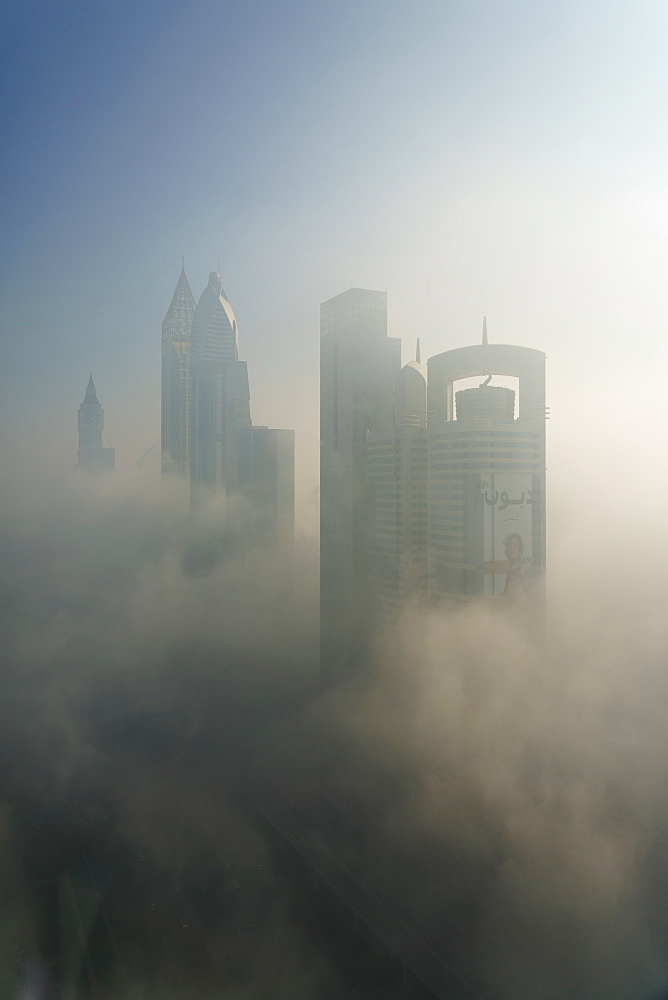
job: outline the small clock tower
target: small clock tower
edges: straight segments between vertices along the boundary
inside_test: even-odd
[[[114,449],[102,447],[102,432],[104,428],[104,411],[97,398],[96,390],[91,373],[83,401],[78,410],[78,430],[79,436],[78,467],[92,472],[105,471],[112,471],[114,467]]]

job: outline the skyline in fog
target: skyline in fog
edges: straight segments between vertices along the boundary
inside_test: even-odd
[[[114,1000],[149,995],[191,1000],[192,989],[263,999],[281,982],[296,1000],[355,983],[336,934],[314,916],[329,890],[320,876],[314,889],[289,869],[278,839],[239,793],[245,775],[271,779],[278,801],[313,819],[325,733],[338,746],[335,792],[350,800],[355,832],[322,818],[323,842],[453,961],[511,1000],[638,1000],[667,977],[665,881],[668,834],[665,788],[666,655],[663,366],[668,322],[668,136],[663,126],[668,58],[668,8],[661,3],[508,0],[345,0],[334,7],[297,0],[117,2],[9,0],[0,9],[0,79],[4,138],[0,177],[6,256],[2,267],[3,392],[0,433],[6,487],[0,531],[7,557],[2,583],[4,698],[0,710],[1,844],[8,861],[0,901],[0,977],[15,993],[40,972],[84,982],[84,958]],[[402,362],[447,351],[480,342],[484,315],[490,340],[547,354],[547,628],[539,638],[473,602],[446,616],[438,607],[410,607],[397,619],[390,650],[374,637],[353,680],[324,692],[319,685],[318,520],[320,305],[352,287],[387,292],[388,335],[402,340]],[[239,358],[249,364],[253,423],[296,430],[297,530],[289,567],[260,543],[240,545],[222,526],[220,495],[187,513],[187,480],[140,477],[136,462],[160,437],[161,327],[179,277],[182,259],[196,301],[217,269],[238,323]],[[75,473],[78,411],[91,371],[105,418],[103,445],[115,448],[116,473],[100,477]],[[91,905],[84,940],[77,899]]]
[[[7,257],[3,271],[5,378],[4,437],[55,466],[71,466],[76,449],[75,416],[91,369],[106,413],[105,439],[116,447],[119,471],[133,474],[136,459],[159,437],[160,325],[178,277],[182,254],[196,299],[217,263],[239,322],[240,343],[254,378],[254,421],[297,429],[297,471],[302,507],[315,488],[317,472],[318,303],[352,286],[387,290],[389,335],[402,337],[405,362],[420,335],[424,357],[479,340],[483,313],[488,316],[490,340],[546,350],[554,442],[550,472],[571,441],[574,414],[585,407],[597,417],[612,407],[624,378],[629,408],[646,423],[658,412],[642,386],[665,358],[668,193],[662,173],[667,141],[660,127],[668,14],[660,3],[644,5],[568,3],[557,10],[542,4],[346,3],[332,10],[303,3],[234,5],[209,3],[52,7],[36,3],[4,6],[3,74],[5,151],[2,172]]]

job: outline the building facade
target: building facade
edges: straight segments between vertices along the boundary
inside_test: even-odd
[[[191,505],[196,506],[209,500],[222,501],[225,527],[242,538],[245,545],[290,546],[294,540],[294,431],[252,426],[247,363],[239,359],[239,338],[236,318],[217,272],[212,272],[194,311],[190,342],[188,392],[189,398],[189,457]]]
[[[97,398],[96,390],[91,373],[87,386],[84,399],[78,410],[78,432],[79,442],[77,467],[90,472],[106,472],[113,471],[115,457],[113,448],[104,448],[102,442],[102,435],[104,427],[104,411]]]
[[[163,474],[178,474],[185,477],[189,475],[189,377],[191,332],[195,309],[195,301],[183,266],[170,306],[162,323],[161,439],[161,466]]]
[[[452,350],[431,358],[428,363],[428,486],[427,509],[428,531],[428,591],[433,604],[483,597],[508,603],[520,603],[541,593],[545,564],[545,354],[535,349],[484,342],[480,345]],[[517,379],[518,399],[511,388],[489,385],[494,375]],[[476,376],[484,377],[484,384],[455,392],[456,382]]]
[[[217,272],[211,272],[207,286],[199,299],[194,315],[190,348],[190,476],[191,502],[196,503],[213,494],[229,500],[239,491],[237,444],[237,432],[251,427],[249,382],[246,363],[239,360],[237,321]]]
[[[323,678],[326,684],[349,672],[362,654],[370,622],[369,553],[370,486],[368,472],[368,443],[373,436],[392,432],[394,385],[400,366],[400,339],[387,337],[387,298],[385,292],[353,288],[321,304],[321,518],[321,653]]]
[[[403,367],[395,385],[394,432],[373,432],[368,440],[369,512],[369,591],[372,601],[371,612],[380,627],[388,626],[413,601],[440,608],[482,597],[498,607],[542,605],[545,562],[545,355],[534,349],[487,343],[486,326],[482,344],[437,354],[425,367],[414,361]],[[490,385],[495,375],[515,382],[517,391],[504,385]],[[476,376],[483,378],[481,385],[456,389]]]
[[[427,368],[418,361],[411,361],[402,368],[396,380],[394,402],[394,427],[390,433],[379,432],[370,435],[368,445],[368,470],[370,487],[369,574],[374,620],[382,622],[390,621],[411,601],[423,599],[426,593],[427,521]]]
[[[239,485],[243,503],[241,514],[243,521],[243,530],[254,537],[266,539],[279,546],[291,546],[294,541],[295,471],[295,435],[293,430],[277,429],[254,425],[238,432]]]

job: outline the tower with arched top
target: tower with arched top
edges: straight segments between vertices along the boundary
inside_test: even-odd
[[[545,354],[537,349],[488,343],[485,336],[482,344],[447,351],[428,359],[428,489],[427,508],[428,530],[428,585],[430,597],[436,603],[480,596],[520,603],[533,591],[538,593],[545,566]],[[457,391],[457,382],[477,376],[483,377],[483,384]],[[495,376],[516,379],[517,393],[508,386],[491,384]]]

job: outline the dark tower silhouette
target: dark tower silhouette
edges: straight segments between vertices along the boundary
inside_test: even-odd
[[[105,471],[112,471],[114,467],[114,448],[104,448],[102,444],[102,434],[104,427],[104,411],[97,398],[96,390],[91,373],[83,401],[78,410],[78,430],[79,436],[78,467],[92,472]]]

